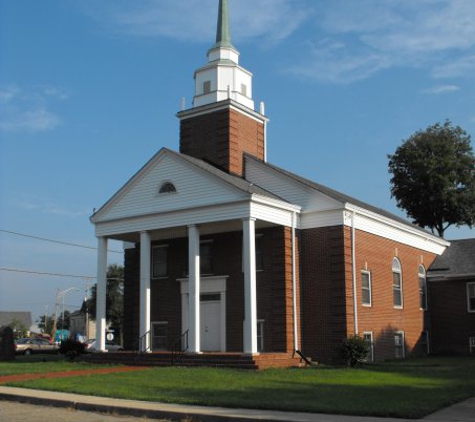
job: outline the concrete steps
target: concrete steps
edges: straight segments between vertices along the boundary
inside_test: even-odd
[[[249,355],[237,353],[222,353],[182,354],[174,357],[174,363],[171,352],[157,352],[142,354],[135,352],[112,352],[107,353],[94,353],[89,355],[85,355],[81,358],[86,362],[102,364],[118,364],[142,366],[174,366],[197,367],[201,366],[258,370],[273,367],[291,367],[300,366],[300,361],[299,357],[293,357],[289,354],[285,353],[278,353]]]

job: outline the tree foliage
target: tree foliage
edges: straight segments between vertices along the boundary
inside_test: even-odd
[[[475,159],[470,142],[470,137],[464,130],[447,120],[443,125],[438,123],[414,134],[406,140],[397,149],[394,155],[388,155],[389,161],[389,171],[392,175],[391,182],[391,195],[396,199],[398,207],[405,210],[414,223],[424,228],[429,228],[443,237],[446,229],[453,225],[458,226],[467,225],[471,228],[475,223]]]
[[[123,298],[124,288],[124,267],[116,264],[112,264],[108,266],[107,277],[106,311],[106,319],[111,325],[113,327],[122,331],[124,316],[124,302]],[[96,309],[97,285],[94,285],[91,290],[91,298],[86,302],[87,310],[93,319],[96,319]]]

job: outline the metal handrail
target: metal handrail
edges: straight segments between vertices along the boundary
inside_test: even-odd
[[[188,337],[189,330],[188,330],[183,333],[176,339],[175,340],[172,346],[172,361],[171,359],[172,366],[174,366],[176,362],[178,356],[184,353],[188,350],[189,346]]]
[[[138,352],[142,354],[148,352],[146,351],[151,350],[151,341],[149,341],[148,347],[144,347],[144,343],[147,337],[151,335],[151,331],[150,330],[146,332],[146,333],[139,337],[138,342]]]

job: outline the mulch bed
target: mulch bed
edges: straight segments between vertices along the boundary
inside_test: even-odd
[[[147,367],[143,367],[123,366],[125,367],[103,368],[83,370],[76,370],[60,372],[56,372],[36,374],[23,374],[0,376],[0,385],[5,384],[12,382],[25,381],[46,378],[61,378],[77,376],[83,376],[101,374],[136,371],[148,369]]]

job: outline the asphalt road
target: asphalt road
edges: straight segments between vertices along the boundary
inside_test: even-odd
[[[134,417],[111,415],[89,412],[79,411],[72,409],[51,407],[25,404],[14,402],[0,401],[0,422],[52,422],[122,422],[172,422],[168,420],[149,419]]]

